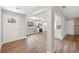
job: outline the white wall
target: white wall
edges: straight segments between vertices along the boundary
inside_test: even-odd
[[[55,33],[54,24],[54,20],[55,16],[54,18],[55,14],[54,16],[55,12],[54,7],[48,7],[47,12],[47,19],[48,21],[47,26],[48,24],[47,28],[48,26],[47,31],[47,52],[55,52]]]
[[[19,32],[19,38],[21,39],[22,38],[26,38],[26,19],[24,15],[19,15],[19,30],[18,28]]]
[[[74,35],[74,19],[68,19],[66,22],[66,31],[67,33],[66,34]]]
[[[0,7],[0,48],[1,50],[1,46],[2,36],[2,17],[1,14],[2,16],[1,12],[2,12]]]
[[[61,25],[61,31],[63,31],[59,33],[61,37],[59,38],[62,39],[63,39],[66,34],[65,29],[65,19],[62,12],[56,7],[55,6],[53,7],[48,7],[48,8],[47,12],[48,10],[47,14],[48,16],[47,17],[48,23],[48,27],[47,32],[48,30],[47,35],[47,49],[48,51],[46,52],[55,52],[55,14],[59,15],[61,19],[62,22],[61,23],[62,27]]]
[[[60,24],[61,22],[61,29],[59,30],[54,30],[58,32],[56,32],[56,35],[57,33],[56,38],[63,39],[65,37],[66,33],[66,29],[65,26],[66,28],[65,21],[66,23],[65,16],[64,18],[62,11],[61,13],[60,9],[58,9],[58,7],[53,8],[55,9],[55,14],[56,14],[60,17],[61,21]]]
[[[3,15],[3,43],[4,43],[16,40],[21,39],[25,37],[25,29],[24,31],[25,27],[24,28],[25,24],[25,20],[26,20],[24,15],[19,14],[8,11],[4,11],[4,9],[2,15],[3,13],[2,17]],[[16,23],[8,23],[8,18],[14,18],[16,21]]]

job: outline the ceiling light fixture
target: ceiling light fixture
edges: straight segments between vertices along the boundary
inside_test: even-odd
[[[15,9],[19,9],[21,8],[17,8]]]
[[[61,7],[64,8],[66,8],[66,6]]]

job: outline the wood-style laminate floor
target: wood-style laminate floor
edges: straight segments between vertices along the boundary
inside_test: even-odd
[[[47,37],[47,33],[45,32],[42,33],[34,34],[27,37],[27,39],[23,39],[11,42],[4,44],[2,46],[1,52],[4,53],[45,53],[47,50],[46,51],[47,47],[46,49],[47,43],[46,45]]]
[[[24,39],[11,42],[4,44],[2,46],[1,52],[4,53],[46,53],[47,49],[47,43],[46,45],[47,37],[47,33],[45,32],[41,33],[28,36],[27,39]],[[65,36],[66,37],[62,40],[58,39],[55,39],[55,47],[56,53],[79,53],[79,36],[69,35]]]
[[[79,53],[79,36],[69,35],[68,35],[63,39],[65,40],[56,39],[55,41],[55,45],[56,53]]]

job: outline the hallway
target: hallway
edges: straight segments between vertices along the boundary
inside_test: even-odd
[[[28,36],[27,39],[23,39],[11,42],[7,43],[2,45],[2,49],[1,52],[4,53],[46,53],[46,45],[47,37],[47,33],[45,32],[41,32],[43,33],[39,33]]]

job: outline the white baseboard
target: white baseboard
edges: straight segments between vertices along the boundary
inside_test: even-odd
[[[55,51],[55,50],[50,52],[50,51],[47,50],[47,53],[54,53]]]
[[[67,34],[63,35],[63,36],[59,38],[60,37],[55,37],[61,40],[63,40]]]
[[[65,34],[68,35],[76,35],[74,34]]]
[[[47,50],[47,53],[51,53],[51,52]]]
[[[2,44],[0,45],[13,41],[20,40],[28,37],[25,36],[24,37],[16,38],[18,39],[8,41],[2,42]]]
[[[28,38],[25,36],[23,37],[18,38],[18,40],[21,39]]]

